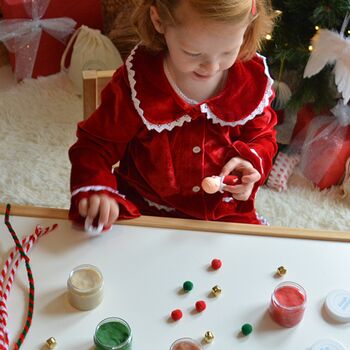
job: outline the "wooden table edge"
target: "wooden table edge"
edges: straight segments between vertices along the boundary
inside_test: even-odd
[[[232,234],[236,234],[290,238],[333,241],[350,242],[350,231],[320,230],[271,226],[232,223],[185,219],[157,217],[149,216],[142,216],[138,218],[129,220],[121,220],[116,223],[131,226],[140,226],[160,228],[199,231]],[[11,205],[11,215],[18,216],[58,219],[68,219],[68,210],[55,208],[38,207],[23,205]],[[5,215],[6,204],[0,204],[0,213]]]

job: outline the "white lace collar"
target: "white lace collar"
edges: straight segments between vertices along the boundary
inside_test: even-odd
[[[187,112],[191,109],[192,103],[197,101],[183,101],[183,105],[174,99],[173,104],[176,105],[176,112],[174,116],[158,116],[150,110],[157,108],[144,103],[142,108],[142,94],[150,94],[148,86],[143,82],[139,82],[141,76],[144,82],[148,80],[141,75],[148,70],[159,69],[156,65],[163,62],[163,57],[152,55],[138,45],[133,50],[126,61],[126,65],[131,92],[131,95],[135,108],[148,130],[153,130],[160,132],[166,130],[170,131],[175,127],[180,127],[186,122],[192,122],[192,117]],[[256,89],[260,91],[261,98],[258,102],[248,100],[236,99],[234,104],[244,104],[233,112],[227,111],[233,104],[229,100],[226,108],[224,104],[218,102],[218,98],[210,99],[196,105],[204,115],[215,124],[226,126],[234,127],[238,125],[243,125],[257,116],[263,113],[264,109],[268,106],[273,93],[272,86],[273,81],[269,74],[265,57],[258,55],[254,61],[260,60],[260,62],[255,62],[255,66],[259,65],[264,67],[260,68],[259,75],[263,72],[264,86],[260,87],[261,84],[256,83]],[[149,84],[158,89],[153,96],[165,94],[166,86],[162,85],[164,82],[151,81],[151,71],[148,77]],[[235,70],[242,75],[250,71],[247,69],[242,73],[244,69],[244,62]],[[155,105],[163,103],[161,97],[154,100]],[[250,79],[258,72],[254,72],[250,74]],[[166,79],[162,63],[161,65],[163,74]],[[169,86],[173,88],[170,81],[168,81]],[[253,104],[253,108],[249,106]]]

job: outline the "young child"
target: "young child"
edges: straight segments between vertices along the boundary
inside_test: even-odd
[[[94,222],[94,226],[108,227],[117,219],[133,218],[141,215],[149,215],[261,224],[253,206],[256,192],[269,173],[276,150],[275,130],[276,117],[270,105],[273,96],[272,83],[264,58],[256,54],[262,40],[272,29],[273,15],[267,0],[143,0],[136,9],[133,18],[141,42],[133,49],[124,66],[117,70],[112,80],[102,92],[100,107],[86,120],[78,124],[77,141],[68,152],[72,165],[70,218],[77,222]],[[238,185],[224,185],[223,191],[212,194],[205,193],[200,186],[203,178],[214,175],[225,176],[230,174],[239,175],[240,180]],[[118,161],[120,166],[112,168]]]

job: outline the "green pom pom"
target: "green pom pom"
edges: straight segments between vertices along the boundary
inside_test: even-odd
[[[183,288],[185,291],[189,291],[193,289],[193,283],[190,281],[185,281],[183,284]]]
[[[248,334],[252,333],[253,329],[252,325],[248,324],[244,324],[241,329],[242,333],[245,335],[250,335]]]

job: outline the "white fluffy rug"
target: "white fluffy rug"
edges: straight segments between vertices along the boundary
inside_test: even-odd
[[[7,89],[0,90],[0,126],[1,134],[0,143],[1,147],[0,160],[0,202],[8,202],[20,204],[32,204],[40,206],[67,208],[69,204],[69,180],[70,166],[67,154],[67,148],[75,141],[75,131],[77,122],[82,119],[82,102],[80,98],[74,95],[72,86],[64,74],[26,81]],[[0,72],[0,80],[2,71],[4,67]]]
[[[68,147],[74,142],[77,122],[82,119],[82,100],[73,93],[72,86],[65,74],[58,74],[49,77],[25,81],[20,84],[11,84],[9,79],[6,87],[0,83],[0,130],[1,134],[0,143],[0,202],[63,208],[69,208],[69,182],[70,166],[67,154]],[[288,192],[278,193],[264,187],[258,192],[256,205],[260,214],[266,217],[271,225],[295,227],[345,230],[349,230],[350,204],[338,199],[338,188],[320,192],[313,188],[311,184],[300,175],[294,174],[290,180]],[[0,69],[0,81],[9,76],[9,69],[5,67]]]

